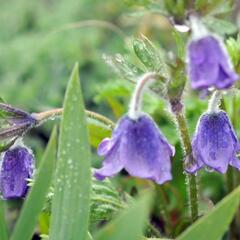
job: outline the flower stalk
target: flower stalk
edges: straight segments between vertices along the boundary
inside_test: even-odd
[[[62,116],[63,112],[63,108],[55,108],[57,109],[53,109],[46,111],[38,113],[32,113],[31,116],[36,119],[37,123],[36,125],[40,125],[46,121],[50,119],[54,119],[53,120],[58,117]],[[116,124],[107,118],[97,113],[87,110],[85,110],[85,112],[88,118],[93,119],[107,126],[112,129],[114,129],[115,125]]]
[[[157,73],[152,72],[143,75],[138,81],[131,99],[129,107],[129,112],[128,114],[131,119],[136,119],[139,117],[141,110],[142,97],[144,92],[144,89],[148,86],[154,81],[155,81],[158,75]]]
[[[221,103],[222,94],[221,91],[217,90],[215,90],[212,95],[209,101],[208,106],[208,112],[211,113],[217,112],[219,111],[219,107]]]
[[[196,175],[186,174],[186,178],[188,187],[188,194],[190,209],[191,221],[194,222],[198,217],[198,192],[197,179]],[[177,123],[180,134],[181,141],[182,143],[182,147],[185,154],[185,156],[190,156],[192,153],[192,149],[189,132],[188,133],[187,123],[182,109],[180,112],[176,112],[174,113],[176,118]]]

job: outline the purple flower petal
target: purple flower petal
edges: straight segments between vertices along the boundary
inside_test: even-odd
[[[122,154],[124,159],[126,159],[125,170],[131,175],[137,177],[153,179],[158,183],[162,183],[171,179],[171,168],[170,157],[173,153],[172,149],[161,134],[156,126],[153,122],[149,117],[144,116],[137,120],[137,125],[135,121],[132,121],[127,132],[122,141],[123,150]]]
[[[0,175],[0,190],[4,199],[19,198],[23,197],[26,195],[28,188],[26,179],[32,177],[33,171],[33,166],[34,158],[27,148],[21,146],[8,150],[4,153],[2,163]]]
[[[143,115],[136,120],[132,120],[127,116],[123,117],[116,128],[111,139],[105,140],[99,145],[100,154],[104,153],[105,157],[102,168],[95,171],[95,177],[100,180],[113,175],[120,171],[123,167],[131,175],[137,177],[151,179],[160,184],[172,179],[171,172],[171,164],[170,157],[174,155],[174,147],[171,146],[160,132],[156,125],[150,117],[146,115]]]
[[[97,153],[98,153],[99,156],[103,156],[107,154],[111,149],[113,145],[113,140],[112,142],[110,138],[105,138],[105,140],[104,138],[100,144],[99,144]]]
[[[185,164],[185,171],[189,173],[193,174],[199,170],[204,166],[201,155],[200,156],[199,150],[197,146],[198,142],[196,137],[194,137],[192,142],[193,154],[191,154],[188,156],[187,156]]]
[[[211,87],[214,87],[218,89],[226,89],[231,87],[238,78],[238,76],[235,72],[230,62],[229,57],[225,48],[219,39],[210,35],[197,40],[195,40],[190,42],[188,48],[188,74],[192,84],[192,89],[203,89]]]
[[[124,165],[124,160],[120,155],[121,153],[118,142],[107,154],[103,162],[103,165],[101,169],[95,170],[94,175],[98,180],[103,180],[107,177],[109,177],[113,176],[123,169]]]

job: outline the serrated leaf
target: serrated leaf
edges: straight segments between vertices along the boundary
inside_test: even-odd
[[[26,240],[31,239],[39,216],[44,204],[46,195],[51,184],[52,177],[53,173],[56,156],[57,142],[57,137],[56,128],[54,128],[50,139],[44,155],[39,167],[37,170],[33,186],[31,188],[26,200],[25,201],[16,225],[13,232],[11,239],[14,240],[22,240],[22,239]]]
[[[3,201],[0,197],[0,239],[3,240],[8,240],[8,228],[5,215],[5,206],[4,199]]]
[[[95,240],[121,240],[126,239],[137,240],[141,239],[141,234],[142,236],[144,226],[146,222],[150,209],[151,197],[151,193],[147,192],[139,199],[128,209],[124,210],[120,216],[101,229],[96,235]]]
[[[95,222],[112,219],[115,213],[122,209],[126,206],[121,199],[119,194],[108,179],[107,179],[103,181],[93,180],[92,188],[91,201],[91,222]]]
[[[240,187],[236,188],[231,194],[227,195],[222,201],[217,204],[209,214],[205,215],[192,225],[176,239],[181,240],[194,240],[192,239],[204,240],[208,239],[215,240],[219,240],[224,234],[227,230],[230,223],[234,216],[234,214],[238,208],[240,199]]]
[[[71,240],[86,239],[88,227],[91,181],[90,164],[91,160],[90,153],[90,147],[88,141],[88,135],[86,119],[82,94],[78,73],[78,64],[76,64],[73,70],[67,89],[64,102],[64,109],[61,121],[58,157],[54,188],[55,186],[55,192],[52,205],[52,213],[50,227],[50,240]]]

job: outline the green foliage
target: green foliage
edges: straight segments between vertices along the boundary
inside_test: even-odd
[[[143,232],[143,229],[146,221],[149,214],[151,199],[151,193],[149,192],[145,192],[143,196],[133,204],[130,208],[125,210],[120,216],[111,222],[103,228],[96,234],[95,239],[98,240],[120,240],[124,239],[139,240]]]
[[[97,223],[101,221],[107,221],[113,218],[114,215],[121,210],[126,207],[128,203],[124,198],[120,196],[120,194],[116,189],[112,183],[107,179],[103,181],[100,181],[96,180],[94,176],[92,176],[92,183],[90,203],[90,219],[91,223]],[[46,214],[51,215],[51,212],[52,200],[54,197],[54,189],[52,186],[48,194],[45,205],[43,209]]]
[[[88,141],[88,135],[83,101],[78,74],[78,64],[76,64],[73,70],[67,89],[64,102],[64,110],[61,123],[57,166],[54,186],[55,190],[52,206],[52,212],[50,228],[50,239],[54,240],[81,239],[86,239],[87,234],[89,214],[90,194],[91,183],[90,178],[90,149]]]
[[[132,82],[135,83],[137,78],[143,73],[143,71],[133,64],[129,63],[121,54],[117,54],[113,56],[104,55],[104,59],[107,64],[113,68],[113,69],[119,76]]]
[[[19,240],[23,239],[28,240],[32,239],[32,236],[39,216],[44,204],[47,193],[51,184],[52,177],[54,169],[57,149],[57,133],[56,128],[54,128],[43,158],[37,171],[35,177],[34,183],[31,187],[31,189],[25,201],[13,233],[11,239],[14,240]]]
[[[111,130],[110,128],[102,124],[97,121],[90,119],[89,118],[88,123],[89,139],[91,146],[95,147],[99,146],[98,145],[101,141],[103,139],[110,136],[112,131]]]
[[[91,200],[91,205],[90,203],[91,209],[91,222],[97,222],[105,220],[109,220],[118,212],[123,209],[126,205],[120,197],[119,193],[118,193],[109,180],[105,180],[101,182],[95,179],[93,179],[92,187]]]
[[[228,51],[231,57],[232,63],[233,61],[234,66],[238,73],[240,73],[240,36],[239,33],[236,39],[232,38],[232,37],[227,39],[226,44]]]
[[[4,200],[0,199],[0,239],[3,240],[8,240],[8,229],[5,213],[5,204]]]
[[[229,13],[232,9],[233,1],[217,0],[196,0],[195,3],[195,8],[196,10],[204,15],[211,15],[224,14]]]
[[[162,132],[176,148],[176,154],[172,162],[173,180],[164,186],[165,191],[156,198],[156,211],[151,211],[151,219],[164,234],[177,236],[186,228],[189,223],[187,208],[186,191],[182,163],[184,156],[181,150],[178,135],[165,100],[170,97],[174,99],[182,95],[186,81],[185,59],[186,45],[190,34],[173,31],[173,21],[177,24],[189,24],[187,19],[189,12],[197,12],[211,31],[227,37],[226,44],[236,70],[240,74],[240,42],[236,26],[232,22],[232,8],[234,0],[198,0],[194,1],[172,0],[157,1],[153,0],[98,1],[90,0],[77,1],[73,0],[44,1],[11,0],[0,4],[0,21],[8,24],[2,24],[0,35],[0,76],[1,82],[0,95],[10,103],[31,112],[36,112],[61,106],[64,91],[73,62],[78,61],[86,109],[103,114],[117,121],[127,110],[131,92],[140,75],[148,71],[157,71],[160,75],[158,83],[152,86],[149,92],[155,94],[145,94],[143,110],[152,115]],[[100,239],[127,239],[142,235],[143,225],[147,225],[147,213],[148,203],[138,203],[127,209],[129,204],[142,189],[155,187],[150,181],[130,177],[123,173],[112,179],[100,182],[93,179],[90,187],[90,162],[93,167],[99,166],[101,160],[96,155],[96,148],[102,139],[111,135],[112,129],[92,119],[87,119],[87,133],[76,67],[66,94],[61,130],[59,156],[55,181],[55,185],[51,187],[46,199],[42,198],[51,181],[47,181],[50,177],[49,171],[43,180],[44,186],[38,183],[43,175],[37,175],[36,181],[21,211],[11,212],[20,207],[22,200],[16,201],[0,202],[0,239],[7,240],[8,231],[4,215],[5,205],[8,205],[7,218],[11,227],[16,213],[20,212],[13,238],[20,238],[24,228],[24,237],[28,238],[33,233],[37,216],[41,213],[37,229],[44,239],[69,239],[71,234],[79,235],[75,239],[84,239],[89,229],[93,232],[101,230],[95,235]],[[200,174],[200,193],[202,214],[208,213],[182,235],[193,239],[208,238],[220,236],[226,231],[236,206],[236,198],[231,195],[210,211],[213,205],[226,195],[224,176],[217,173],[207,173],[203,171]],[[207,101],[198,99],[198,93],[188,90],[188,82],[183,101],[190,133],[194,133],[199,116],[207,109]],[[34,150],[37,159],[43,159],[37,169],[37,173],[42,172],[44,160],[41,156],[52,126],[51,122],[30,131],[24,140]],[[162,212],[157,208],[165,197],[169,221],[169,234],[166,230],[166,222]],[[231,96],[225,95],[225,101],[229,115],[234,113]],[[8,124],[4,119],[6,112],[0,111],[0,130]],[[5,151],[15,140],[11,142],[0,142],[0,151]],[[103,54],[105,60],[117,74],[111,72],[102,59]],[[87,135],[93,152],[90,159]],[[146,231],[145,235],[152,239],[154,232]],[[239,105],[238,94],[236,90],[236,113]],[[30,202],[33,210],[31,218],[28,206]],[[50,238],[48,236],[50,216],[51,220]],[[236,124],[236,133],[240,133],[240,126]],[[89,232],[86,239],[93,240]],[[231,117],[236,123],[237,115]],[[205,236],[209,232],[217,235]],[[33,198],[37,205],[32,206]],[[43,199],[46,204],[42,210]],[[115,221],[111,219],[120,215]],[[133,84],[128,84],[124,78]],[[51,206],[53,213],[51,217]]]
[[[153,44],[147,38],[143,36],[142,39],[134,39],[133,44],[133,46],[135,53],[140,60],[146,67],[148,71],[150,71],[161,72],[163,69],[163,76],[165,77],[164,71],[166,71],[166,67],[164,66],[163,68],[164,63],[162,57],[161,57],[159,52]]]
[[[223,36],[227,34],[228,35],[229,35],[233,34],[237,32],[237,27],[232,23],[226,20],[222,19],[220,19],[209,16],[204,19],[204,23],[208,26],[209,29],[218,34]]]
[[[240,198],[240,186],[227,196],[215,207],[206,215],[204,216],[191,226],[182,234],[176,239],[181,240],[190,240],[194,239],[203,240],[208,239],[215,240],[219,240],[227,230],[230,223],[235,213],[239,206]]]

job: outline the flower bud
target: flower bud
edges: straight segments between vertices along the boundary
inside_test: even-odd
[[[26,197],[25,196],[28,190],[28,179],[32,177],[33,173],[34,165],[34,157],[31,151],[27,148],[23,146],[16,146],[11,148],[2,154],[1,166],[0,173],[0,191],[4,199],[9,199]]]

